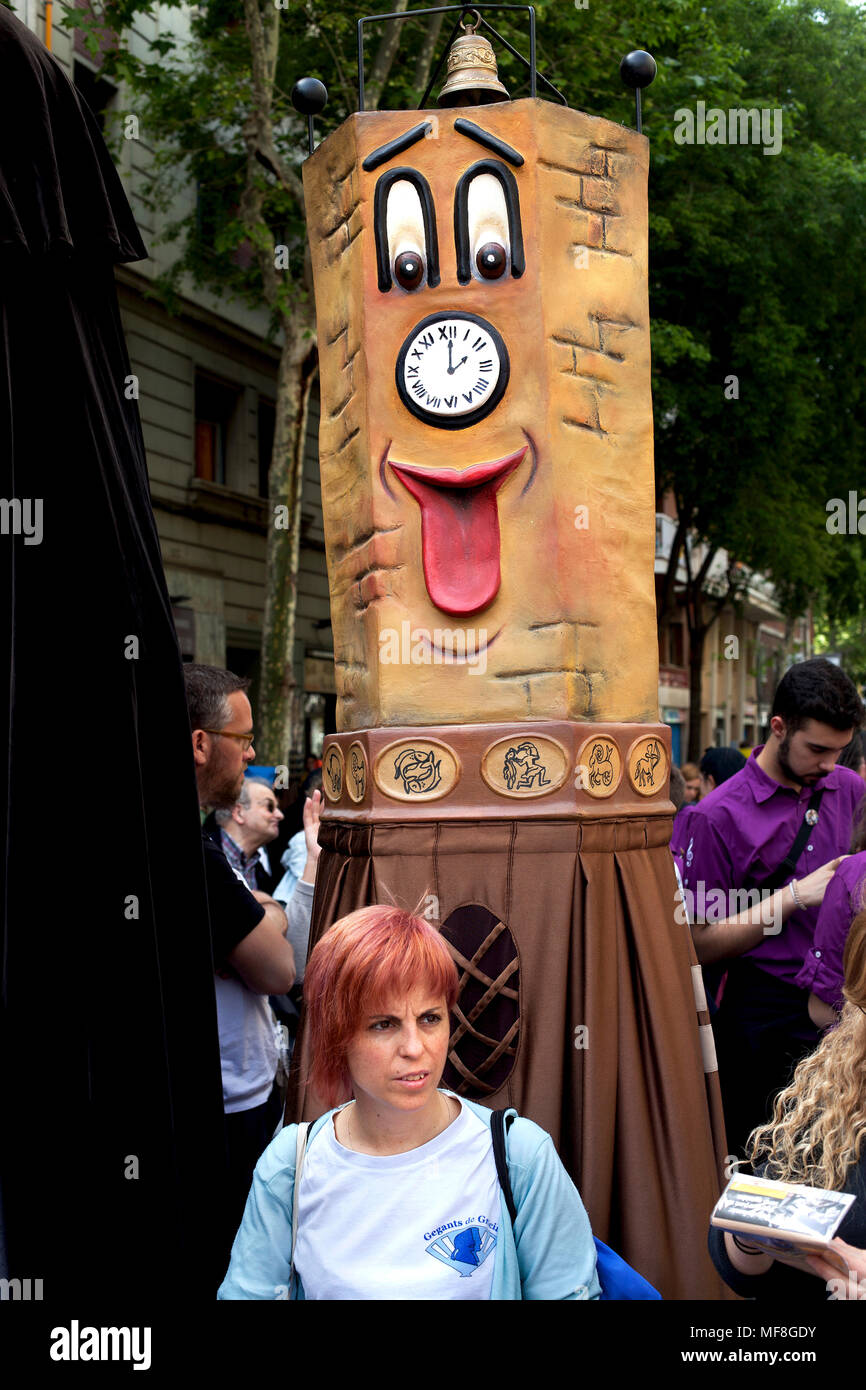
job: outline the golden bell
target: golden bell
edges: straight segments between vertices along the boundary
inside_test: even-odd
[[[447,61],[447,80],[438,97],[438,106],[445,107],[481,105],[510,99],[509,94],[498,78],[497,61],[490,41],[474,32],[474,25],[461,25],[465,31],[452,45]]]

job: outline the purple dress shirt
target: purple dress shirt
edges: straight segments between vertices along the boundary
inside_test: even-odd
[[[678,818],[670,846],[680,865],[692,920],[720,920],[748,906],[744,900],[740,906],[728,894],[754,881],[758,886],[772,875],[792,847],[814,789],[824,787],[818,821],[809,836],[791,877],[801,878],[833,858],[849,851],[855,813],[864,793],[864,781],[850,769],[838,766],[812,787],[790,788],[777,783],[757,765],[762,746],[754,749],[744,768],[691,808],[688,817]],[[814,939],[818,907],[793,912],[776,934],[771,923],[762,942],[744,954],[769,973],[794,985]],[[716,899],[708,896],[721,889]]]
[[[833,1008],[840,1008],[843,1002],[842,989],[844,974],[842,963],[845,944],[852,920],[866,903],[866,852],[861,852],[845,860],[836,872],[827,889],[819,911],[813,944],[809,949],[796,981],[799,986],[815,993]]]

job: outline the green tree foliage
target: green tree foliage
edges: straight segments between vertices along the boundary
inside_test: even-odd
[[[539,7],[545,52],[555,54],[552,73],[574,105],[632,123],[623,113],[615,60],[633,46],[649,48],[658,61],[658,77],[644,95],[644,130],[650,138],[650,274],[657,493],[674,492],[680,524],[662,591],[660,621],[673,601],[683,602],[690,632],[693,756],[700,751],[700,686],[704,636],[727,601],[739,602],[751,569],[769,576],[789,617],[814,604],[829,631],[857,633],[866,603],[866,566],[858,537],[827,535],[826,501],[864,483],[862,387],[866,362],[866,321],[859,310],[866,235],[864,80],[866,23],[861,9],[839,0],[816,6],[804,0],[727,0],[712,7],[686,0],[571,10],[553,2]],[[695,111],[699,100],[708,108],[757,108],[780,113],[782,144],[778,154],[765,154],[760,144],[677,144],[678,111]],[[709,590],[706,575],[720,549],[729,555],[725,579]],[[683,594],[675,583],[678,562],[698,551]],[[854,638],[845,649],[854,662]]]
[[[650,140],[650,269],[657,490],[675,495],[680,522],[661,609],[675,602],[677,562],[699,553],[685,597],[698,678],[704,633],[726,600],[738,598],[750,569],[769,575],[789,615],[816,601],[839,627],[866,605],[866,569],[856,557],[859,538],[827,535],[826,499],[845,495],[863,479],[863,390],[866,338],[861,289],[866,253],[866,185],[864,181],[866,20],[860,7],[841,0],[736,0],[618,0],[615,4],[538,0],[538,66],[575,107],[633,125],[633,96],[619,80],[619,59],[634,47],[648,48],[659,62],[656,81],[643,95],[644,130]],[[176,293],[182,273],[271,309],[275,333],[296,319],[311,327],[310,284],[304,273],[304,225],[298,172],[306,151],[306,128],[288,103],[291,86],[300,74],[318,75],[329,87],[330,101],[316,127],[320,138],[357,107],[355,29],[359,14],[400,8],[398,4],[289,0],[286,10],[267,0],[206,0],[192,16],[193,45],[180,55],[164,35],[147,62],[134,59],[122,48],[108,62],[128,83],[157,151],[153,198],[191,178],[199,188],[198,208],[174,224],[179,256],[164,289]],[[457,16],[368,26],[365,53],[370,92],[384,108],[414,107]],[[701,101],[707,109],[756,108],[781,113],[782,143],[778,154],[766,154],[762,144],[678,144],[679,114]],[[260,150],[251,175],[251,120],[258,100],[250,72],[250,17],[270,18],[278,16],[268,149]],[[135,0],[111,0],[94,21],[122,29],[151,8]],[[507,11],[485,15],[517,49],[528,52],[526,15]],[[526,70],[498,44],[499,74],[514,98],[529,94]],[[274,285],[262,274],[263,256],[276,240],[290,247],[290,270]],[[719,549],[729,554],[726,581],[708,596],[705,577]],[[251,183],[259,199],[257,220],[247,217]]]

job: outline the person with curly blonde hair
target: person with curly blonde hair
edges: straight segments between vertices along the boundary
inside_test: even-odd
[[[772,1120],[752,1132],[750,1160],[756,1172],[772,1179],[851,1193],[858,1197],[839,1226],[841,1235],[832,1242],[849,1266],[847,1282],[825,1259],[809,1258],[815,1273],[827,1281],[827,1292],[806,1272],[790,1267],[739,1237],[713,1227],[710,1236],[710,1252],[723,1279],[744,1297],[866,1298],[866,1201],[866,911],[861,911],[852,922],[844,953],[844,1004],[838,1025],[826,1034],[816,1051],[797,1065],[791,1084],[776,1097]]]

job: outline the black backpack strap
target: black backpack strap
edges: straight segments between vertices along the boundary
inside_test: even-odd
[[[507,1114],[506,1110],[496,1110],[492,1112],[491,1125],[493,1152],[497,1175],[513,1226],[516,1221],[517,1213],[508,1171],[505,1138],[506,1132],[515,1117]]]
[[[787,855],[774,872],[759,884],[750,878],[744,887],[756,886],[765,891],[773,892],[785,885],[794,875],[797,863],[807,840],[817,820],[818,811],[826,788],[815,789],[810,799],[805,815],[793,844]]]

